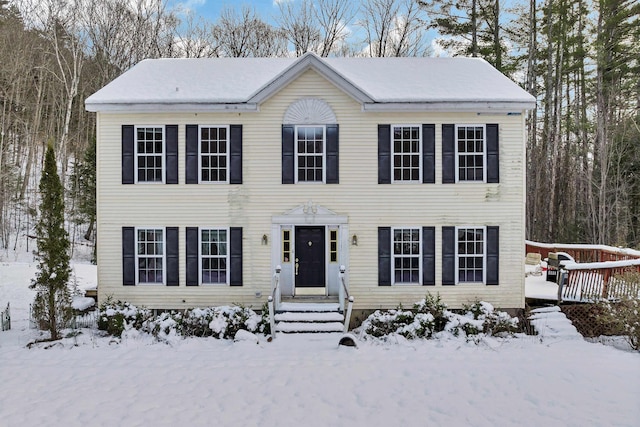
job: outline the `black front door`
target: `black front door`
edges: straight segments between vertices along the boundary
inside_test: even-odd
[[[295,227],[295,287],[325,287],[325,227],[304,226],[304,227]]]

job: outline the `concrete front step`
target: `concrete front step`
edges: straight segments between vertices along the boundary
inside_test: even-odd
[[[275,317],[276,322],[344,322],[344,316],[337,312],[285,312],[276,314]]]
[[[297,333],[342,332],[344,329],[344,324],[339,322],[281,322],[276,325],[276,331],[286,333]]]
[[[278,311],[281,312],[338,312],[339,308],[339,303],[300,303],[284,302],[280,304]]]

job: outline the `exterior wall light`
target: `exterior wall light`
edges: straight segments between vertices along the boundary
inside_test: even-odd
[[[355,233],[352,237],[351,242],[352,245],[354,246],[358,246],[358,237]]]
[[[263,234],[261,241],[262,245],[267,245],[268,243],[268,236],[265,234]]]

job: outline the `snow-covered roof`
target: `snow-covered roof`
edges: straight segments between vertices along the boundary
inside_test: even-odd
[[[236,58],[152,59],[144,60],[89,97],[85,104],[89,111],[222,111],[234,110],[256,111],[259,105],[308,69],[315,70],[363,105],[363,110],[464,110],[473,111],[496,110],[517,112],[534,107],[536,99],[481,58],[322,58],[310,52],[298,58]]]

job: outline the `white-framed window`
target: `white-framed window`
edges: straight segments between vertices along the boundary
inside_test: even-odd
[[[199,232],[200,246],[200,282],[203,284],[229,284],[229,279],[228,268],[229,262],[228,239],[229,233],[227,229],[209,228],[200,228]]]
[[[295,166],[296,174],[296,182],[317,182],[321,183],[325,182],[325,168],[326,160],[325,156],[326,138],[326,127],[323,125],[298,125],[295,129],[295,138],[296,162]]]
[[[229,179],[228,167],[229,163],[229,126],[220,125],[214,126],[209,126],[201,125],[199,128],[199,168],[200,174],[199,178],[201,183],[209,183],[213,182],[228,183]]]
[[[456,139],[455,143],[456,151],[456,169],[457,173],[456,178],[457,182],[471,181],[486,182],[486,132],[485,125],[456,125]]]
[[[136,183],[150,182],[164,183],[164,160],[165,156],[164,149],[164,145],[165,138],[163,126],[136,126],[135,131],[135,159]]]
[[[457,283],[484,283],[485,279],[486,261],[486,227],[456,227],[456,261]]]
[[[392,175],[393,182],[421,182],[422,155],[421,150],[422,131],[420,125],[391,125]]]
[[[165,232],[164,228],[136,228],[136,252],[137,284],[165,284]]]
[[[419,284],[421,276],[421,231],[420,227],[397,227],[392,229],[392,275],[394,284]]]

